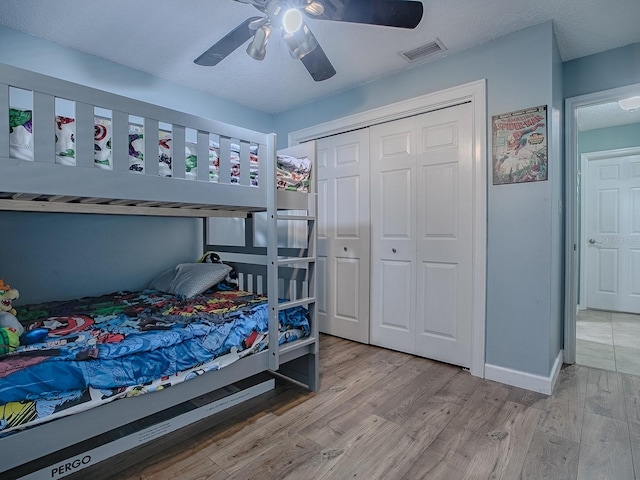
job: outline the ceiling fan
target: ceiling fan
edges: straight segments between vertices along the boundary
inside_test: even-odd
[[[423,16],[423,6],[421,1],[400,0],[234,0],[240,3],[251,4],[264,15],[250,17],[235,28],[193,61],[197,64],[204,66],[214,66],[246,42],[251,39],[246,50],[249,56],[257,60],[265,59],[267,41],[274,30],[280,30],[283,38],[293,58],[301,61],[315,81],[323,81],[335,75],[336,71],[315,37],[304,20],[304,16],[314,19],[346,22],[412,29],[418,25]]]

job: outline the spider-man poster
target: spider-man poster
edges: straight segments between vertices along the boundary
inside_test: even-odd
[[[533,108],[492,116],[493,164],[493,185],[541,181],[548,180],[547,118],[547,106],[541,106]]]

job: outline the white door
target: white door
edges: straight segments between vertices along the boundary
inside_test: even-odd
[[[415,354],[416,252],[416,157],[416,137],[414,133],[415,118],[410,118],[370,127],[371,145],[371,261],[371,344]]]
[[[586,254],[586,308],[636,313],[640,313],[640,155],[625,156],[599,159],[587,162],[588,167],[586,213],[586,227],[583,247]]]
[[[470,367],[471,359],[473,291],[473,195],[474,175],[472,149],[472,108],[469,103],[370,128],[371,130],[372,289],[372,343],[391,348],[466,367]]]
[[[329,334],[364,343],[369,343],[369,156],[369,137],[368,128],[317,140],[318,186],[318,311],[320,331]]]

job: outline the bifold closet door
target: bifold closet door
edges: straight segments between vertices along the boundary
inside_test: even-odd
[[[415,354],[416,264],[416,173],[414,119],[410,118],[370,127],[371,192],[371,344]]]
[[[318,283],[318,307],[319,327],[321,332],[364,343],[369,343],[369,240],[369,137],[368,128],[317,140],[318,188],[318,246],[317,253]]]
[[[372,214],[371,247],[371,282],[372,316],[371,337],[374,344],[466,367],[470,367],[471,357],[473,253],[473,217],[472,108],[469,103],[371,127],[371,210]]]

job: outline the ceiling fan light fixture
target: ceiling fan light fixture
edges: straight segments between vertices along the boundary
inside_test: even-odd
[[[309,2],[304,8],[304,9],[308,14],[316,16],[322,15],[324,12],[324,5],[321,3],[317,1],[309,1]]]
[[[298,31],[302,27],[303,23],[303,18],[301,13],[298,9],[294,8],[290,8],[282,14],[282,25],[285,32],[292,34]]]
[[[252,58],[256,60],[264,60],[266,53],[266,46],[271,33],[271,29],[268,25],[264,25],[257,29],[252,41],[249,44],[246,51],[248,55]]]
[[[633,111],[639,108],[640,108],[640,96],[635,96],[629,98],[618,100],[618,105],[623,109],[629,111]]]

